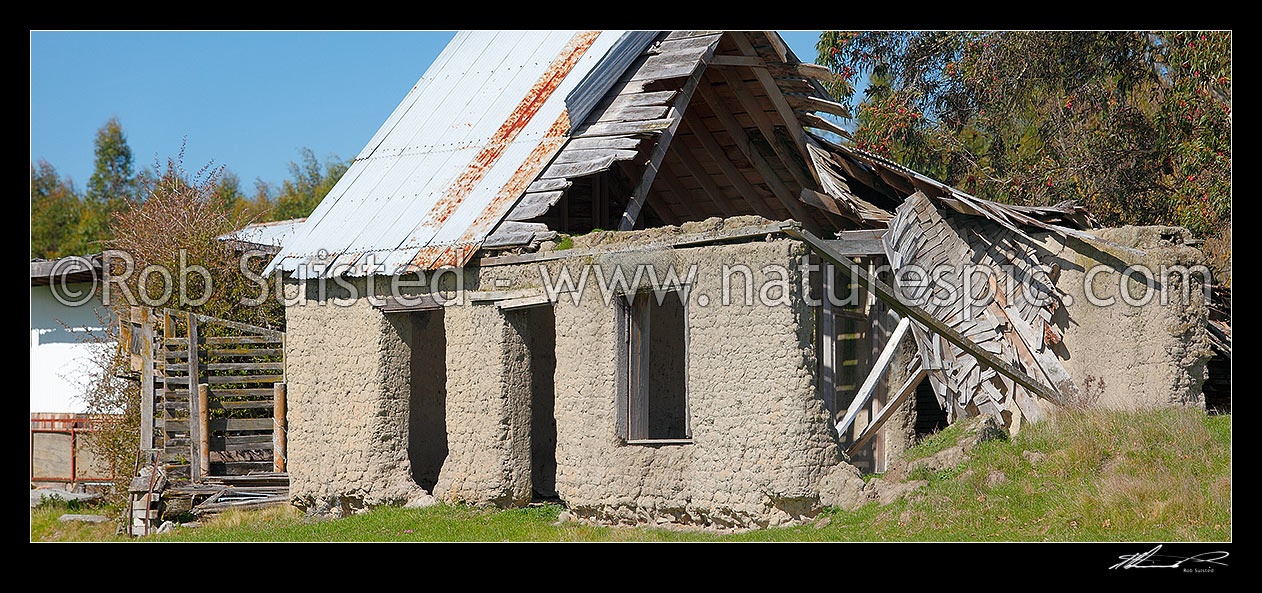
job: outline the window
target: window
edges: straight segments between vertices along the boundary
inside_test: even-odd
[[[687,356],[688,342],[686,302],[678,292],[662,292],[660,304],[658,293],[640,292],[619,298],[618,428],[621,437],[630,444],[647,443],[667,444],[691,439],[687,395]]]
[[[816,303],[816,342],[820,392],[826,407],[840,418],[855,396],[869,369],[872,356],[871,330],[872,322],[869,308],[875,302],[862,287],[837,267],[814,258],[811,262],[819,266],[810,277],[811,301]]]

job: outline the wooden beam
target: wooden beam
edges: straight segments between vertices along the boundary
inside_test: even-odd
[[[874,437],[878,434],[879,430],[890,417],[892,411],[897,410],[916,389],[919,384],[928,374],[928,370],[924,368],[921,362],[917,360],[915,370],[899,389],[893,399],[886,405],[880,411],[864,430],[847,451],[847,456],[852,456],[856,453]]]
[[[273,385],[273,448],[274,472],[285,472],[287,464],[287,435],[286,412],[286,383],[280,382]]]
[[[799,195],[800,201],[806,204],[838,217],[840,217],[858,224],[864,223],[858,216],[851,212],[844,210],[838,205],[836,200],[832,196],[807,188],[803,188]]]
[[[875,238],[862,235],[848,235],[847,232],[842,232],[838,239],[823,240],[828,245],[834,249],[840,254],[849,257],[870,257],[877,256],[884,257],[885,253],[883,244],[879,236]]]
[[[190,408],[188,426],[188,430],[190,434],[190,474],[192,481],[199,482],[202,477],[200,454],[200,442],[203,424],[199,421],[201,410],[204,406],[200,405],[200,395],[190,395]],[[192,313],[186,313],[189,359],[189,371],[183,382],[193,390],[198,390],[200,372],[199,355],[199,337],[198,316]],[[174,377],[165,377],[163,386],[168,387],[171,383],[176,382]]]
[[[433,294],[421,294],[419,295],[402,295],[397,299],[392,296],[382,296],[374,297],[381,303],[373,306],[385,313],[442,310],[443,304],[436,299]]]
[[[671,107],[671,123],[661,134],[651,153],[642,176],[629,200],[619,224],[619,230],[632,230],[644,204],[649,190],[683,117],[694,90],[699,83],[706,69],[706,65],[719,44],[714,42],[701,56],[695,72],[688,78]]]
[[[756,198],[766,201],[767,196],[752,185],[738,169],[732,164],[727,155],[712,136],[709,130],[699,123],[685,122],[689,132],[699,141],[703,149],[715,163],[723,174],[729,179],[738,192],[750,197],[751,201]],[[787,206],[790,202],[786,202],[785,206],[787,211],[814,232],[818,232],[819,226],[813,218],[805,210],[795,203],[796,208]]]
[[[902,338],[909,329],[911,320],[909,317],[903,317],[895,329],[854,398],[847,408],[847,413],[837,425],[838,437],[844,439],[859,412],[867,403],[874,393],[881,377],[885,373]]]
[[[842,117],[848,118],[852,117],[849,108],[845,105],[809,95],[793,94],[788,94],[785,98],[796,111],[815,111],[828,113]]]
[[[837,75],[827,67],[810,63],[798,63],[793,65],[794,70],[803,77],[816,80],[831,81],[836,79]]]
[[[719,190],[711,184],[699,183],[701,187],[701,193],[707,197],[719,217],[728,217],[732,215],[729,205]],[[667,183],[672,192],[677,195],[693,193],[684,189],[680,180],[680,175],[674,163],[668,161],[663,163],[663,171],[667,172]],[[685,167],[687,173],[694,176],[691,169],[685,161],[686,156],[682,150],[676,150],[675,156]]]
[[[1002,308],[1005,315],[1017,334],[1048,379],[1059,393],[1065,396],[1074,397],[1078,396],[1079,390],[1060,361],[1053,352],[1046,348],[1042,347],[1041,340],[1034,334],[1034,330],[1022,319],[1010,304]]]
[[[788,63],[788,49],[775,31],[761,31],[767,39],[770,45],[782,63]]]
[[[821,285],[821,316],[819,324],[820,363],[819,367],[820,383],[824,404],[829,414],[829,419],[835,419],[837,410],[836,393],[836,321],[833,310],[832,298],[835,278],[830,266],[820,266]]]
[[[678,225],[685,218],[669,204],[665,203],[660,193],[656,195],[656,199],[650,200],[646,199],[646,205],[651,208],[667,225]],[[634,176],[634,171],[627,170],[632,166],[626,161],[622,161],[617,164],[629,178]],[[656,179],[660,174],[661,168],[659,164],[657,175],[655,175],[653,183],[656,183]],[[650,191],[648,195],[653,195],[650,187]]]
[[[749,115],[784,166],[801,186],[817,190],[821,187],[816,180],[809,175],[803,173],[797,161],[788,152],[785,146],[778,141],[775,134],[775,127],[768,117],[759,101],[747,90],[743,79],[730,71],[720,71],[719,74],[742,107]],[[721,104],[721,100],[717,99],[710,105],[716,106]],[[810,164],[809,156],[804,155],[803,161]]]
[[[763,67],[764,63],[761,58],[745,56],[723,55],[717,55],[712,57],[710,64],[711,66],[732,67]]]
[[[892,309],[904,317],[910,317],[941,337],[977,359],[979,363],[1011,379],[1028,390],[1063,406],[1064,401],[1060,394],[994,355],[984,350],[919,307],[906,304],[899,300],[890,286],[871,276],[810,232],[803,229],[788,227],[784,233],[804,241],[822,257],[838,266],[855,280],[882,300]]]
[[[785,64],[776,66],[768,65],[761,57],[751,56],[717,55],[712,58],[711,66],[731,67],[764,68],[772,71],[773,75],[788,76],[799,76],[805,79],[831,81],[836,80],[837,75],[826,67],[814,64],[804,63]]]
[[[852,138],[851,133],[838,125],[824,118],[814,114],[802,111],[797,111],[803,124],[814,128],[834,133],[843,138]]]
[[[473,302],[503,301],[544,294],[541,288],[523,288],[525,289],[507,290],[469,291],[465,293],[466,300]]]
[[[209,384],[202,383],[197,385],[196,407],[197,411],[196,425],[197,427],[198,473],[201,477],[210,475],[209,443],[210,435],[209,410]]]
[[[805,131],[769,71],[765,68],[753,68],[752,70],[786,125],[803,159],[809,163],[809,156],[807,152]],[[731,37],[742,53],[748,56],[759,56],[745,33],[739,32],[734,32]],[[817,175],[811,167],[812,177]],[[820,183],[816,177],[816,184]]]
[[[707,217],[697,204],[693,201],[689,192],[683,188],[671,169],[664,161],[660,172],[657,178],[665,183],[667,191],[674,195],[684,208],[687,209],[693,220],[703,220]],[[716,209],[720,206],[716,203]]]
[[[692,152],[692,147],[681,141],[679,149],[674,152],[688,172],[717,203],[727,203],[726,197],[713,181]],[[738,192],[740,198],[753,211],[769,220],[776,220],[777,216],[762,201]]]
[[[728,241],[753,239],[784,231],[786,227],[798,224],[794,222],[772,222],[757,224],[730,230],[708,231],[684,234],[670,240],[656,242],[619,249],[606,246],[597,246],[589,248],[576,248],[568,250],[529,253],[480,258],[476,265],[483,267],[502,265],[510,265],[587,257],[600,253],[616,253],[666,249],[719,243]]]
[[[499,301],[496,304],[500,310],[515,310],[532,307],[541,306],[549,306],[554,302],[549,299],[548,295],[541,294],[537,295]]]
[[[752,144],[744,130],[735,120],[731,113],[724,109],[718,97],[708,85],[700,85],[699,91],[703,99],[740,150],[759,172],[778,200],[791,214],[814,232],[820,232],[821,228],[816,222],[816,218],[801,205],[791,191],[785,187],[779,176]],[[791,170],[790,166],[785,166]]]

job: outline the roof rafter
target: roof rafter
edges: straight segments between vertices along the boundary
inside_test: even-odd
[[[691,198],[693,193],[684,188],[674,167],[669,161],[664,161],[658,178],[665,181],[667,190],[674,194],[683,202],[701,219],[707,218]],[[730,216],[730,212],[722,201],[703,187],[702,191],[710,201],[717,213],[722,217]]]
[[[746,88],[743,80],[729,70],[720,70],[719,74],[743,108],[750,116],[786,168],[800,185],[813,189],[820,189],[817,181],[801,171],[801,169],[787,152],[785,147],[776,140],[774,125],[769,119],[760,104]]]
[[[702,100],[706,103],[740,150],[759,172],[772,192],[780,202],[791,214],[814,232],[820,232],[821,227],[810,213],[783,183],[779,176],[751,143],[746,133],[729,113],[724,109],[710,87],[702,85],[699,90]],[[707,139],[698,137],[705,145]]]
[[[726,202],[726,197],[713,181],[692,152],[692,148],[681,142],[678,150],[674,153],[691,176],[695,178],[701,186],[718,205]],[[779,217],[763,202],[745,194],[739,194],[742,200],[746,202],[749,209],[770,220],[775,220]],[[721,208],[722,211],[730,211],[730,208]]]
[[[680,213],[678,209],[669,204],[658,194],[651,199],[646,199],[645,206],[653,211],[667,224],[677,225],[687,217]],[[626,179],[635,179],[635,168],[628,162],[624,161],[618,164],[621,170]],[[616,186],[621,188],[627,185],[615,182]],[[659,167],[658,174],[653,177],[655,181],[660,175],[660,165]]]
[[[766,209],[771,210],[766,204],[769,197],[774,198],[755,188],[735,167],[717,142],[706,128],[698,123],[685,121],[685,125],[691,136],[697,139],[703,150],[718,167],[723,175],[746,200],[752,203],[763,202]],[[769,216],[762,214],[771,220],[777,220],[777,216],[773,214]]]
[[[705,214],[700,209],[697,204],[690,199],[690,194],[686,191],[675,177],[668,170],[664,161],[656,179],[665,185],[664,189],[676,197],[679,203],[681,208],[687,211],[687,216],[680,216],[689,220],[702,220],[706,218]]]
[[[651,153],[642,175],[636,186],[619,223],[619,230],[629,230],[633,228],[662,161],[666,154],[686,110],[694,90],[704,74],[708,62],[718,45],[717,38],[701,55],[694,71],[676,97],[669,111],[671,123],[662,133]]]
[[[792,107],[788,103],[783,93],[767,68],[764,61],[764,66],[751,68],[755,75],[786,124],[790,134],[798,148],[803,159],[809,161],[809,157],[807,153],[805,132]],[[743,32],[732,32],[731,37],[743,55],[761,57],[754,48],[748,34]],[[812,168],[810,172],[819,184],[818,178]]]

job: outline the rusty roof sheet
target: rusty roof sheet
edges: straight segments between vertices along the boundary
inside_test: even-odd
[[[621,37],[624,31],[478,31],[458,33],[353,161],[341,179],[266,268],[267,275],[278,268],[298,278],[399,273],[464,265],[563,144],[570,125],[565,99]]]

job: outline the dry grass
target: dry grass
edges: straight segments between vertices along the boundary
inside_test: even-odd
[[[855,511],[826,510],[829,525],[818,529],[811,525],[728,534],[643,528],[605,528],[572,523],[554,524],[562,507],[555,505],[503,510],[440,505],[424,509],[381,508],[338,520],[311,522],[291,507],[231,512],[215,517],[202,527],[144,539],[155,541],[1226,541],[1232,539],[1230,415],[1210,416],[1196,409],[1173,409],[1136,412],[1065,412],[1049,422],[1028,426],[1012,440],[984,442],[970,452],[971,459],[960,466],[921,476],[930,484],[910,497],[882,508],[873,503]],[[91,530],[55,525],[56,510],[33,512],[32,540],[91,539]],[[920,457],[954,438],[952,428],[909,452]],[[1023,453],[1042,452],[1044,459],[1033,464]],[[986,480],[999,471],[1007,480]],[[100,528],[99,538],[114,539]]]
[[[204,523],[204,527],[215,529],[226,529],[284,521],[299,520],[303,514],[295,507],[287,505],[281,505],[255,510],[228,510],[209,519]]]

